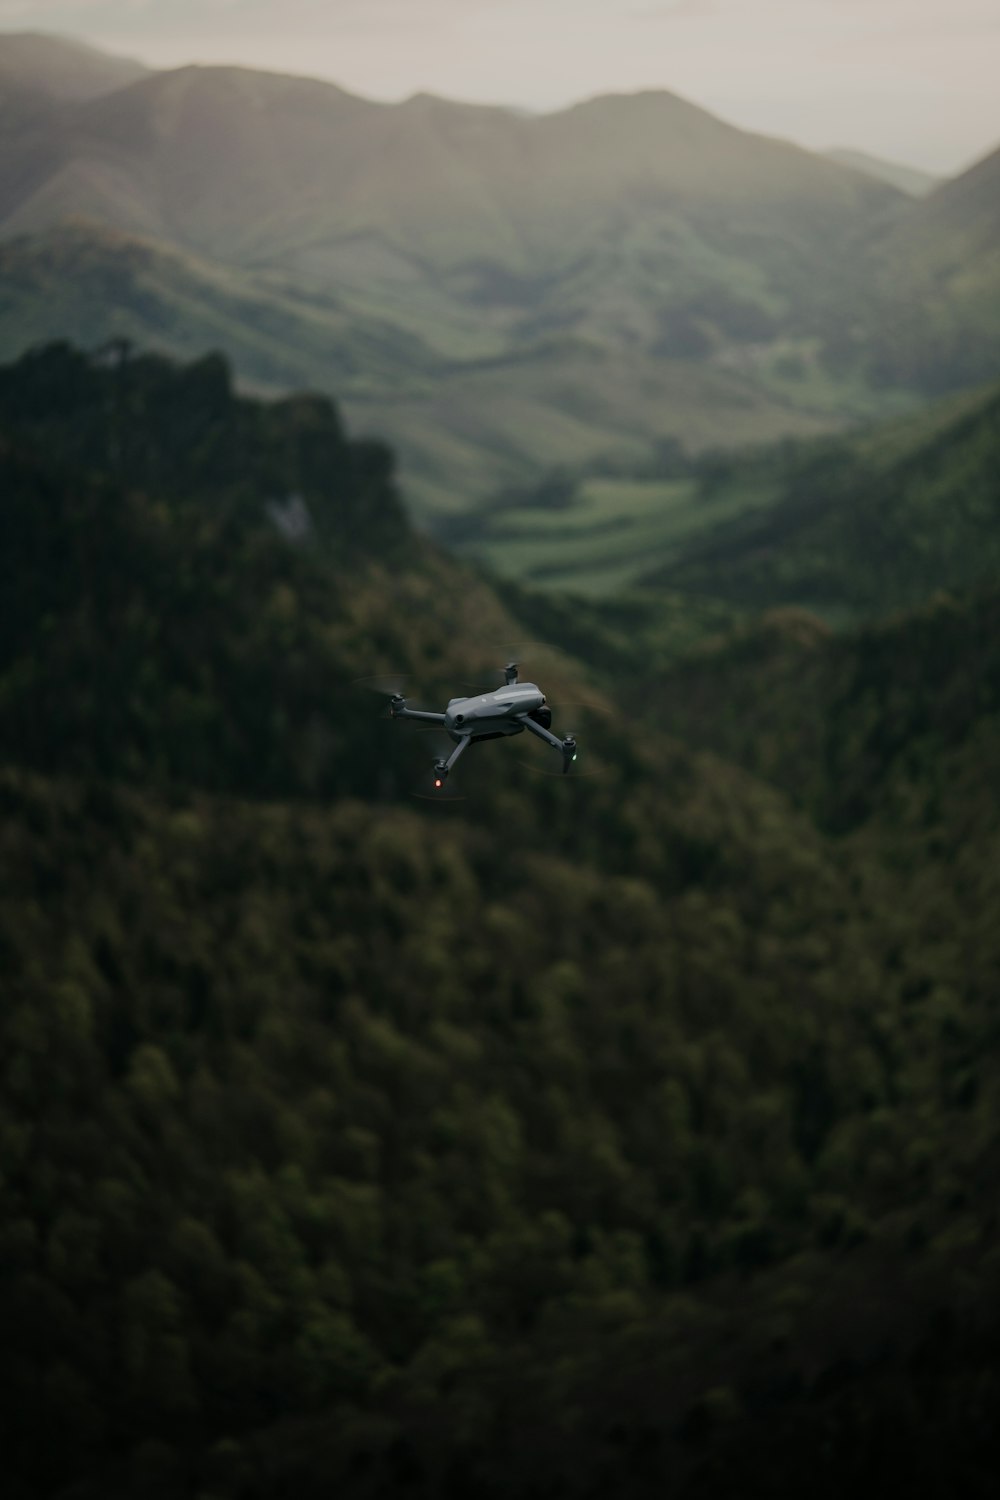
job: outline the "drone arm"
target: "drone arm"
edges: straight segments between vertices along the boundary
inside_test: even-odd
[[[392,718],[403,718],[439,724],[444,723],[446,717],[444,713],[413,710],[406,707],[390,708]]]
[[[471,735],[466,735],[459,740],[445,762],[439,763],[438,768],[440,776],[447,776],[462,753],[471,742]]]
[[[563,752],[563,741],[528,716],[524,715],[518,718],[524,728],[557,750]]]
[[[572,735],[568,735],[564,738],[560,739],[530,717],[526,715],[520,717],[520,721],[526,729],[561,753],[563,760],[563,774],[567,773],[576,757],[576,741]]]

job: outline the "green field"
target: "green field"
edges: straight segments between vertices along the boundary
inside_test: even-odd
[[[833,626],[919,603],[944,575],[954,587],[969,587],[996,571],[998,388],[995,383],[842,436],[704,454],[677,478],[588,477],[502,498],[464,530],[445,539],[498,574],[531,586],[605,600],[623,590],[672,591],[762,609],[776,602],[808,608]]]
[[[487,563],[499,575],[538,585],[551,585],[589,596],[609,595],[630,585],[657,565],[667,564],[692,537],[705,529],[768,504],[775,498],[775,482],[772,477],[755,476],[738,485],[730,484],[717,494],[706,497],[697,479],[643,480],[592,477],[581,484],[571,505],[558,510],[523,507],[504,509],[485,519],[484,528],[463,550]]]

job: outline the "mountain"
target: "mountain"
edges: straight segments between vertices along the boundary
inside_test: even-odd
[[[311,291],[291,274],[230,268],[147,239],[77,221],[56,229],[0,242],[0,348],[11,353],[64,336],[93,349],[113,337],[127,337],[138,346],[191,359],[208,347],[225,347],[250,388],[278,392],[306,382],[322,389],[337,380],[351,421],[364,428],[390,427],[404,463],[407,498],[419,516],[442,518],[467,508],[475,496],[507,486],[529,486],[552,464],[598,462],[611,452],[628,465],[644,463],[650,435],[668,411],[693,450],[713,445],[723,436],[746,443],[792,430],[803,435],[827,429],[833,419],[818,412],[790,412],[779,394],[769,395],[731,371],[658,360],[630,359],[582,340],[550,339],[509,357],[459,362],[371,300]],[[439,342],[439,327],[428,331]]]
[[[787,272],[827,235],[844,236],[894,198],[891,190],[784,143],[749,135],[666,93],[604,98],[551,116],[533,117],[419,96],[398,107],[372,104],[325,83],[239,69],[191,67],[152,76],[69,113],[33,141],[9,142],[7,154],[21,159],[21,173],[0,188],[0,220],[6,233],[47,227],[78,205],[80,181],[107,185],[91,213],[124,230],[143,230],[193,250],[238,261],[285,265],[318,282],[425,268],[461,278],[452,295],[501,307],[531,294],[533,280],[578,262],[580,237],[622,232],[621,219],[644,209],[654,217],[644,234],[645,245],[684,258],[673,215],[719,235],[718,253],[733,255],[743,237],[764,239],[755,249]],[[389,257],[389,265],[371,264],[369,250]]]
[[[833,148],[823,153],[831,160],[885,182],[914,198],[923,197],[939,184],[939,178],[923,170],[883,159],[865,152],[848,148]]]
[[[688,509],[698,508],[699,526],[687,525],[672,543],[672,559],[646,577],[650,585],[706,593],[741,605],[765,608],[783,604],[806,606],[836,621],[883,615],[920,604],[936,590],[964,589],[994,574],[1000,566],[996,527],[1000,514],[1000,387],[994,384],[941,402],[918,414],[876,427],[851,439],[827,440],[734,460],[721,457],[706,466]]]
[[[462,554],[479,559],[506,578],[604,601],[604,613],[620,608],[613,596],[629,589],[634,607],[647,589],[654,612],[664,588],[677,599],[699,596],[702,608],[764,609],[783,604],[802,605],[840,623],[918,605],[938,588],[964,588],[1000,563],[996,553],[998,389],[995,384],[939,400],[914,413],[861,427],[855,435],[749,447],[742,451],[708,450],[692,461],[670,444],[639,474],[607,472],[578,479],[569,470],[528,491],[509,493],[471,516],[460,516],[442,531]]]
[[[0,139],[15,139],[42,121],[50,121],[61,106],[85,101],[116,90],[146,75],[149,71],[143,65],[128,59],[115,57],[69,39],[36,33],[4,34],[0,35]]]
[[[1000,225],[1000,153],[998,149],[957,177],[945,183],[877,231],[866,246],[862,262],[867,291],[858,301],[858,324],[845,328],[839,357],[849,358],[860,349],[875,380],[917,385],[933,393],[992,378],[1000,364],[1000,259],[997,248]]]
[[[67,38],[41,33],[5,33],[0,38],[0,110],[12,95],[23,100],[34,99],[39,110],[44,106],[85,101],[119,89],[147,75],[150,70],[136,60],[120,57]]]
[[[855,380],[830,379],[821,367],[815,306],[825,267],[845,262],[848,245],[906,200],[892,189],[786,144],[741,132],[668,93],[605,98],[548,117],[534,117],[418,96],[399,106],[376,105],[319,82],[236,69],[188,68],[150,76],[103,98],[57,110],[8,135],[0,152],[0,230],[7,239],[52,234],[70,216],[238,271],[275,278],[317,305],[331,303],[362,325],[373,322],[426,349],[425,379],[406,389],[386,388],[380,360],[349,375],[335,356],[326,382],[346,401],[371,401],[371,416],[403,452],[415,505],[424,520],[469,508],[505,488],[530,484],[552,465],[643,462],[658,438],[673,435],[692,447],[830,429],[872,403]],[[12,302],[11,326],[35,338],[50,334],[29,294]],[[204,319],[198,308],[187,327],[175,306],[165,347],[192,352]],[[73,313],[70,288],[60,301],[73,333],[92,322],[92,300]],[[263,378],[248,349],[233,351],[247,379]],[[298,376],[313,383],[319,372],[309,356]]]
[[[975,591],[941,594],[921,608],[848,634],[830,632],[805,612],[781,608],[722,632],[651,681],[648,676],[636,689],[655,723],[667,724],[691,746],[712,751],[777,785],[822,827],[838,835],[859,834],[879,850],[909,848],[915,881],[921,879],[929,855],[974,864],[999,836],[994,770],[1000,749],[1000,652],[997,647],[1000,598],[994,575]]]
[[[418,338],[393,323],[350,307],[337,297],[309,294],[291,277],[230,267],[136,236],[74,220],[55,230],[0,241],[0,347],[14,351],[63,339],[93,349],[112,339],[126,338],[136,346],[192,359],[213,348],[225,348],[252,387],[279,393],[307,382],[318,388],[336,381],[362,401],[366,394],[387,394],[398,388],[422,391],[437,365],[434,355]]]
[[[386,432],[403,457],[410,503],[423,524],[442,531],[507,494],[530,494],[555,469],[586,477],[649,471],[666,442],[680,443],[689,457],[710,449],[826,432],[897,410],[920,395],[990,378],[997,368],[991,162],[919,201],[850,167],[733,127],[668,92],[610,96],[537,118],[419,95],[398,106],[363,101],[328,83],[243,69],[192,67],[147,75],[97,98],[56,104],[5,132],[0,145],[0,232],[10,247],[5,253],[4,354],[61,333],[96,343],[118,331],[183,357],[224,339],[243,378],[260,388],[309,383],[335,389],[353,421]],[[145,300],[128,265],[145,258]],[[50,254],[64,283],[51,301]]]

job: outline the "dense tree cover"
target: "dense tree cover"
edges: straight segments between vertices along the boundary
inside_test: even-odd
[[[20,439],[56,458],[60,469],[98,471],[171,505],[187,519],[250,518],[269,506],[278,522],[296,495],[306,508],[302,529],[346,547],[360,540],[367,551],[409,534],[392,480],[393,454],[377,440],[347,440],[335,405],[325,396],[301,395],[267,404],[237,395],[227,362],[217,353],[183,366],[149,354],[134,355],[126,341],[117,341],[96,360],[63,343],[30,351],[12,365],[0,367],[0,426],[10,439]],[[294,527],[294,510],[285,523]]]
[[[915,1445],[926,1417],[945,1448],[984,1442],[961,1391],[995,1396],[988,1358],[997,1069],[983,1058],[993,1018],[965,992],[960,956],[913,948],[893,960],[903,924],[888,928],[806,832],[789,852],[778,802],[766,797],[730,868],[671,891],[643,862],[616,878],[528,844],[503,859],[475,825],[437,831],[397,808],[257,807],[192,797],[165,804],[106,786],[48,783],[14,771],[4,775],[4,1297],[3,1399],[17,1445],[7,1455],[31,1494],[92,1476],[100,1491],[268,1494],[284,1489],[435,1493],[449,1483],[526,1494],[541,1475],[579,1489],[592,1465],[635,1482],[701,1466],[723,1433],[802,1414],[836,1475],[879,1457],[865,1424],[892,1419]],[[738,841],[743,798],[717,818],[720,838]]]
[[[851,839],[833,839],[809,802],[649,727],[632,739],[596,719],[587,746],[601,777],[534,777],[499,744],[468,753],[467,802],[441,807],[407,798],[404,769],[420,746],[341,684],[364,668],[398,665],[455,678],[469,637],[514,629],[489,584],[408,536],[386,476],[370,489],[345,439],[337,488],[300,472],[287,430],[302,407],[261,408],[228,395],[202,443],[218,455],[236,412],[248,445],[202,481],[191,448],[157,435],[161,404],[192,432],[205,408],[169,365],[92,371],[66,350],[37,357],[32,414],[8,421],[0,452],[5,512],[0,720],[0,943],[5,979],[0,1017],[0,1370],[8,1475],[19,1497],[351,1495],[722,1495],[842,1492],[863,1480],[986,1495],[995,1470],[1000,1336],[995,1196],[1000,1090],[994,998],[1000,969],[996,800],[962,838],[983,800],[973,752],[989,726],[985,698],[948,749],[965,777],[932,789],[934,757],[911,722],[890,756],[873,730],[862,742],[892,785],[911,789],[908,814],[885,827],[883,785]],[[67,370],[84,394],[155,377],[160,395],[130,427],[136,467],[114,467],[102,401],[59,400]],[[916,665],[939,637],[929,615],[904,625],[920,640],[866,652],[876,721],[903,653]],[[953,652],[946,640],[928,690],[938,702]],[[993,681],[983,663],[968,663],[970,691]],[[582,691],[583,669],[563,663],[566,690]],[[988,616],[951,609],[988,639]],[[776,738],[788,715],[775,691]]]
[[[996,575],[1000,560],[1000,388],[994,384],[894,423],[884,424],[858,436],[782,446],[743,456],[717,455],[700,463],[705,523],[676,558],[650,578],[649,584],[705,593],[758,609],[780,604],[806,605],[839,619],[871,618],[921,605],[936,588],[966,588]]]
[[[331,709],[331,691],[378,660],[379,613],[390,591],[388,574],[421,547],[407,527],[392,480],[390,454],[377,443],[347,441],[331,403],[314,397],[264,405],[235,396],[225,363],[216,356],[181,369],[149,356],[97,368],[74,350],[56,346],[26,357],[0,375],[0,475],[4,498],[5,547],[0,558],[3,685],[0,714],[6,751],[36,766],[181,780],[253,793],[332,790],[346,773],[345,726]],[[418,610],[435,562],[429,556],[418,586],[401,585],[400,608]],[[372,757],[362,748],[350,761],[356,787],[374,787]],[[338,580],[349,572],[371,575],[372,585],[345,593]],[[357,732],[364,747],[373,729],[362,726]],[[424,636],[403,657],[415,661]]]
[[[963,785],[967,799],[979,802],[979,827],[995,806],[994,770],[1000,746],[1000,593],[994,583],[961,597],[942,592],[921,609],[890,622],[837,636],[805,612],[779,609],[734,630],[652,678],[647,674],[637,695],[652,722],[667,724],[688,743],[719,753],[779,786],[824,828],[841,834],[876,820],[887,833],[921,822],[930,835],[942,836],[943,808]]]

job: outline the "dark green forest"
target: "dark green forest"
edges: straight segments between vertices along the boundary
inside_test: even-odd
[[[838,635],[804,612],[778,610],[669,651],[676,600],[665,600],[656,664],[627,659],[628,616],[542,604],[456,562],[409,528],[386,447],[348,437],[331,402],[310,396],[263,404],[237,394],[219,356],[184,367],[119,349],[95,360],[60,344],[0,370],[0,844],[0,1388],[7,1492],[19,1500],[142,1497],[640,1497],[837,1496],[873,1483],[921,1496],[993,1494],[1000,1406],[1000,1022],[999,592],[981,579],[896,616]],[[400,669],[428,704],[496,661],[491,643],[530,635],[548,627],[553,703],[577,704],[583,776],[547,776],[543,746],[477,745],[461,763],[463,802],[419,799],[430,761],[422,734],[388,720],[355,678]]]
[[[771,491],[771,502],[698,532],[675,560],[651,574],[649,584],[711,595],[760,610],[779,604],[807,605],[838,618],[871,619],[905,609],[918,609],[939,588],[968,589],[1000,574],[1000,385],[994,383],[940,403],[902,420],[822,442],[784,444],[734,457],[717,453],[700,465],[699,488],[707,519],[727,496],[757,486]]]

